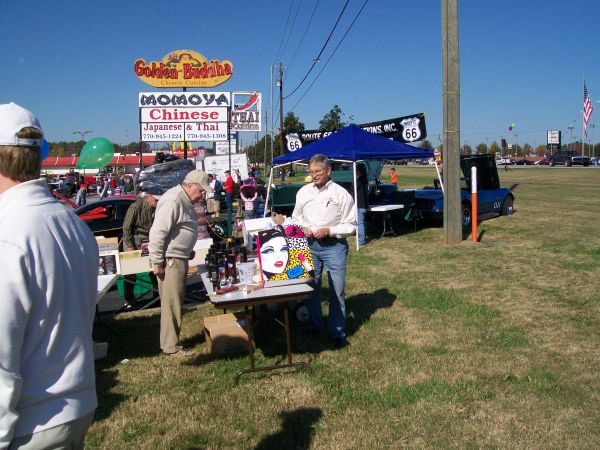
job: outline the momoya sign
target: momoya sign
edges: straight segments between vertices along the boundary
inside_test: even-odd
[[[159,62],[147,62],[143,59],[137,59],[134,64],[134,72],[141,80],[155,87],[214,87],[226,82],[233,74],[233,64],[227,60],[220,61],[215,59],[209,61],[199,53],[189,50],[176,50],[168,54]]]

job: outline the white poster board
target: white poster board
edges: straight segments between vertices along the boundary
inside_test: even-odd
[[[215,174],[220,181],[225,181],[224,172],[229,169],[229,155],[218,155],[216,156],[207,156],[204,160],[204,171],[210,174]],[[231,171],[233,176],[236,170],[239,170],[243,180],[248,177],[248,170],[247,155],[243,153],[231,155]]]

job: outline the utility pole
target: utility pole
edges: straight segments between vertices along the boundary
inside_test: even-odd
[[[442,0],[442,37],[443,95],[444,161],[444,210],[443,215],[445,239],[447,244],[454,244],[462,242],[460,182],[460,98],[458,16],[458,0]]]
[[[283,124],[283,97],[282,93],[283,75],[282,63],[280,61],[279,66],[279,76],[278,80],[279,92],[279,102],[280,108],[279,112],[280,140],[280,155],[284,155],[284,147]]]
[[[264,138],[265,138],[264,146],[263,165],[263,169],[262,173],[265,174],[267,169],[267,140],[268,142],[267,136],[269,136],[268,129],[268,116],[269,118],[268,112],[265,112],[265,134]]]
[[[274,152],[273,145],[274,132],[273,113],[273,71],[274,65],[271,65],[271,69],[270,88],[270,95],[271,117],[271,139],[270,143],[271,157],[271,161],[270,165],[272,168],[272,161],[274,157],[273,150]],[[265,163],[266,165],[266,160]]]
[[[279,76],[278,80],[279,92],[279,102],[280,108],[279,112],[280,132],[280,155],[284,155],[284,146],[283,123],[283,96],[282,91],[283,77],[283,73],[282,64],[280,60],[279,67]],[[281,174],[281,181],[285,181],[285,170],[282,169]]]

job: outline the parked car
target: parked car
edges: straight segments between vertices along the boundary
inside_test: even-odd
[[[89,203],[78,208],[74,211],[88,226],[95,236],[112,237],[116,237],[121,241],[123,232],[122,229],[125,216],[129,207],[135,200],[135,196],[131,195],[129,196],[113,197]]]
[[[502,157],[497,160],[496,159],[496,164],[499,165],[511,165],[515,162],[509,157]]]
[[[460,165],[463,176],[461,186],[461,200],[462,222],[463,227],[467,228],[471,226],[471,168],[476,165],[478,172],[477,176],[478,184],[478,220],[484,220],[503,215],[509,215],[513,213],[514,203],[514,195],[510,189],[500,187],[498,172],[493,156],[489,154],[481,155],[466,155],[460,157]],[[437,179],[433,181],[437,188],[415,189],[415,208],[423,218],[438,219],[443,219],[444,195]]]
[[[590,164],[593,165],[597,166],[600,165],[600,157],[591,157],[590,160]]]
[[[531,165],[535,164],[531,161],[525,158],[523,159],[515,160],[514,165]]]
[[[572,150],[558,150],[553,155],[549,156],[549,162],[550,166],[554,166],[557,164],[563,164],[569,167],[573,165],[579,165],[588,166],[590,163],[590,157],[584,156],[577,152]]]

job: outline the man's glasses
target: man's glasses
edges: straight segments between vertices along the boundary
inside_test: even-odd
[[[309,171],[309,174],[312,176],[318,175],[317,176],[322,174],[326,171],[323,169],[319,170],[313,171]]]

